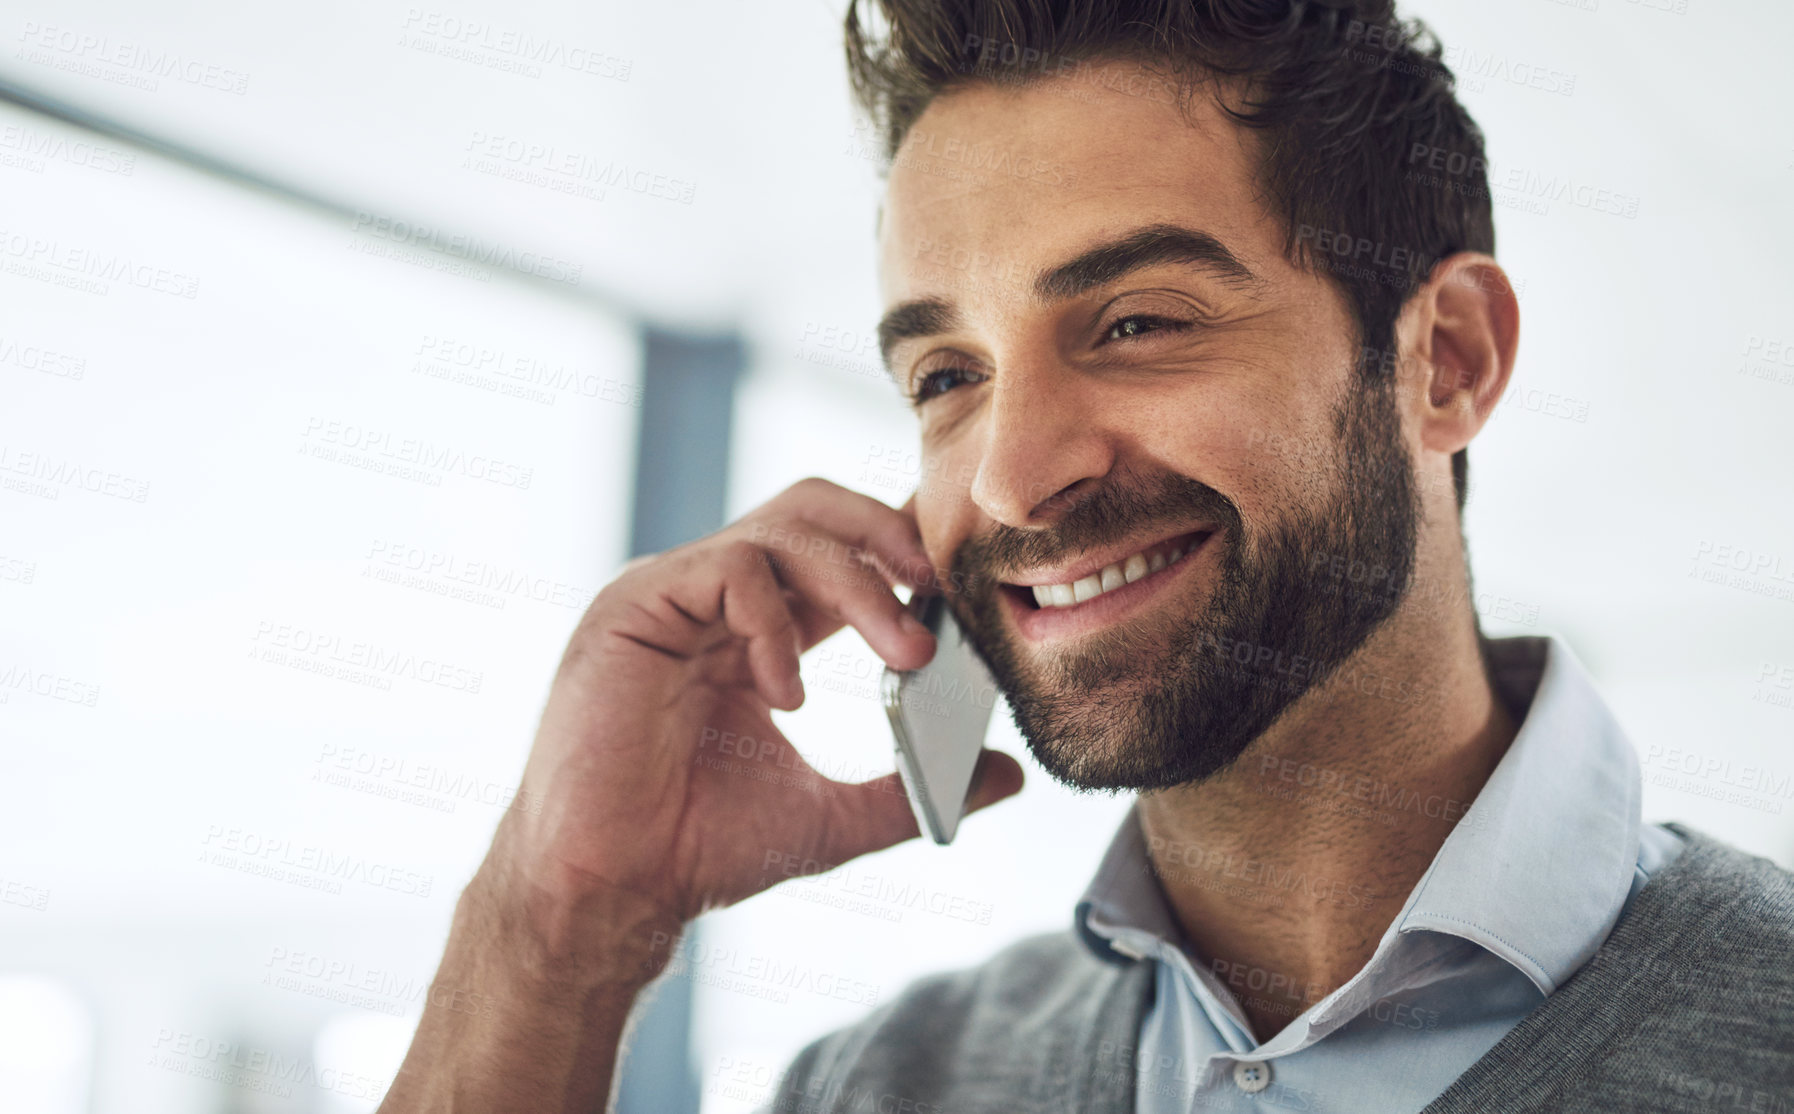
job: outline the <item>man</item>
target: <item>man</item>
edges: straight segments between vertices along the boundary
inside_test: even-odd
[[[800,1054],[772,1097],[780,1111],[1133,1111],[1285,1109],[1365,1111],[1794,1109],[1794,885],[1787,873],[1683,827],[1640,827],[1637,758],[1567,648],[1555,639],[1485,639],[1478,628],[1460,525],[1470,442],[1498,403],[1516,357],[1518,304],[1494,250],[1480,139],[1428,44],[1384,2],[1016,4],[1013,0],[885,0],[879,39],[853,4],[847,22],[850,71],[894,158],[880,220],[885,358],[918,417],[928,480],[901,511],[819,480],[804,481],[716,535],[632,564],[597,597],[568,646],[522,783],[544,810],[508,814],[458,908],[437,985],[488,995],[492,1013],[429,1012],[383,1109],[594,1109],[606,1099],[628,1009],[691,918],[769,887],[766,847],[834,864],[918,834],[890,778],[811,795],[694,760],[722,730],[766,741],[765,762],[797,765],[768,712],[801,705],[798,654],[846,624],[898,669],[926,662],[933,639],[906,616],[892,585],[945,593],[999,681],[1033,754],[1069,786],[1140,794],[1067,931],[1022,941],[975,970],[933,977]],[[970,803],[981,808],[1020,788],[1015,760],[987,752]]]

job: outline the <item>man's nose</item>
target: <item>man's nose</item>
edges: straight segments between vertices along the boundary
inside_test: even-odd
[[[1106,475],[1114,465],[1115,451],[1088,387],[1075,376],[1046,369],[998,376],[983,414],[982,450],[970,489],[970,498],[985,515],[1002,524],[1018,527],[1039,526],[1064,514],[1084,487]]]

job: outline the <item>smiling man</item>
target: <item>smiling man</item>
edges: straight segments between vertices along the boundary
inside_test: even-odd
[[[885,362],[918,417],[928,480],[902,511],[821,481],[804,481],[716,535],[634,563],[596,598],[567,649],[522,784],[544,811],[508,814],[459,905],[437,985],[495,1003],[481,1014],[428,1010],[384,1110],[593,1109],[607,1096],[626,1017],[693,917],[776,884],[767,858],[833,865],[917,834],[893,779],[833,784],[805,768],[769,716],[803,703],[797,655],[846,624],[900,670],[926,662],[934,647],[892,588],[942,589],[998,681],[1032,754],[1067,786],[1139,794],[1065,931],[1019,941],[979,967],[929,978],[798,1056],[770,1100],[779,1111],[1185,1111],[1794,1110],[1794,882],[1786,872],[1680,825],[1641,825],[1638,760],[1569,648],[1555,638],[1487,639],[1478,629],[1460,520],[1468,485],[1466,449],[1498,403],[1516,360],[1518,299],[1496,260],[1481,142],[1431,44],[1382,2],[882,0],[872,19],[854,2],[847,19],[850,72],[893,162],[879,224]],[[1014,759],[987,752],[969,804],[980,808],[1020,788]],[[720,738],[754,740],[750,758],[805,777],[752,778],[708,749]]]

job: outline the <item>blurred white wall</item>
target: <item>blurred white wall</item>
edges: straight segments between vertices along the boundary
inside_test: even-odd
[[[0,967],[60,975],[85,998],[97,1022],[96,1110],[231,1109],[207,1074],[264,1055],[298,1067],[242,1072],[239,1098],[260,1110],[320,1111],[380,1092],[313,1053],[329,1017],[357,1006],[402,1025],[427,985],[454,900],[514,790],[539,706],[568,632],[599,583],[621,562],[639,383],[634,333],[588,303],[435,257],[378,258],[349,226],[141,154],[127,176],[61,161],[5,174],[0,491],[5,582],[0,584],[0,754],[9,800],[0,817],[0,878],[44,904],[0,903]],[[11,110],[0,123],[74,146],[81,134]],[[82,272],[96,252],[126,261],[117,279]]]
[[[0,20],[0,77],[341,201],[349,215],[327,216],[14,109],[0,110],[0,741],[0,972],[54,981],[0,984],[0,1034],[29,1009],[91,1070],[89,1090],[32,1075],[46,1111],[368,1110],[416,1015],[460,886],[479,861],[523,758],[551,671],[580,607],[622,560],[638,395],[633,317],[746,331],[757,354],[736,413],[731,514],[812,473],[900,503],[912,482],[913,422],[875,364],[872,229],[877,177],[849,110],[839,54],[839,3],[665,8],[607,3],[318,4],[279,10],[216,3],[24,2]],[[1511,398],[1474,447],[1467,530],[1486,625],[1493,633],[1560,632],[1590,666],[1645,761],[1647,819],[1677,819],[1794,866],[1794,515],[1789,514],[1794,404],[1793,236],[1780,216],[1794,189],[1784,50],[1794,19],[1779,3],[1434,0],[1415,7],[1443,36],[1496,168],[1498,254],[1522,288],[1522,353]],[[700,940],[720,962],[801,965],[844,995],[698,979],[694,1044],[708,1112],[749,1109],[800,1045],[929,970],[975,962],[1022,933],[1062,927],[1126,801],[1071,796],[1033,766],[1023,796],[967,823],[952,849],[910,844],[706,917]],[[812,704],[784,722],[826,770],[867,777],[891,768],[872,654],[845,634],[806,665]],[[380,218],[398,218],[541,261],[537,281],[419,250]],[[492,46],[507,34],[547,45],[556,61],[536,66]],[[580,168],[649,172],[599,192]],[[859,887],[924,896],[839,908]],[[129,277],[94,282],[86,264],[126,259]],[[178,57],[173,76],[144,73],[148,51]],[[381,672],[328,675],[378,653]],[[992,744],[1025,754],[1005,721]]]

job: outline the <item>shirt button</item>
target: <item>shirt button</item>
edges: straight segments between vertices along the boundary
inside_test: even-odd
[[[1242,1091],[1255,1094],[1265,1089],[1271,1083],[1272,1071],[1269,1063],[1236,1062],[1233,1071],[1233,1077],[1236,1084]]]

